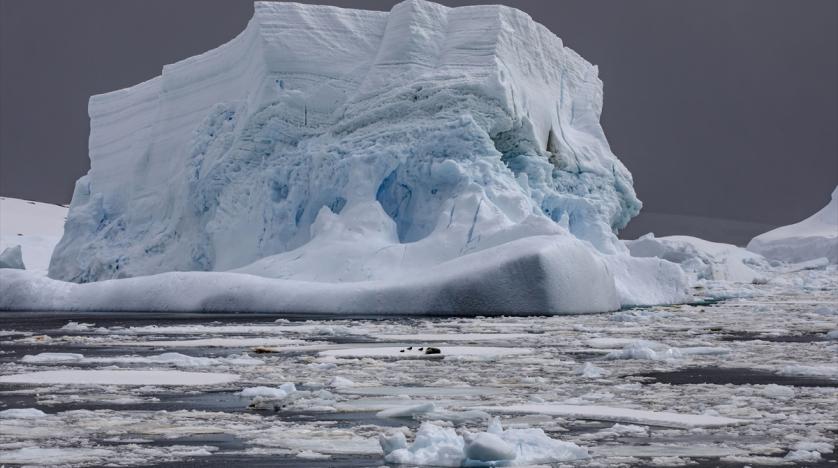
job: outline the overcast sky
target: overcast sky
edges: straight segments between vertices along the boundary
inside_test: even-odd
[[[644,214],[624,233],[630,237],[652,229],[659,234],[683,233],[739,242],[766,226],[793,223],[821,209],[838,181],[838,3],[834,0],[516,0],[500,2],[523,9],[599,68],[605,87],[603,125],[613,149],[634,175],[636,191],[645,204]],[[91,95],[129,86],[159,74],[162,66],[220,45],[240,32],[253,12],[251,0],[0,0],[0,195],[60,203],[69,203],[74,181],[89,169],[87,99]],[[323,3],[349,7],[388,10],[395,1],[319,0],[301,3]],[[499,2],[441,1],[448,5]]]

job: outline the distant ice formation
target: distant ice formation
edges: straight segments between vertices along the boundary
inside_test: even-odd
[[[747,283],[764,281],[770,268],[769,262],[760,255],[730,244],[712,242],[689,236],[674,236],[656,237],[651,233],[630,241],[624,241],[633,256],[640,257],[657,257],[680,265],[683,270],[695,280],[705,280]]]
[[[54,248],[62,236],[64,223],[68,209],[64,206],[6,197],[0,197],[0,252],[11,247],[20,246],[23,263],[27,269],[42,275],[46,274],[52,253]]]
[[[31,299],[45,308],[251,310],[345,312],[460,312],[549,313],[606,311],[629,305],[667,303],[684,300],[685,277],[677,266],[656,258],[633,259],[614,233],[641,209],[628,171],[612,153],[599,123],[603,89],[595,67],[564,46],[560,39],[521,11],[501,6],[446,7],[421,0],[407,0],[386,13],[290,3],[256,2],[254,16],[239,36],[216,49],[163,68],[161,76],[132,87],[91,98],[90,172],[77,182],[64,234],[50,261],[50,279],[93,284],[77,286],[40,278],[40,287],[53,291]],[[3,282],[22,285],[30,276],[18,274]],[[4,297],[6,308],[20,304]]]
[[[826,257],[830,263],[838,264],[838,186],[832,192],[830,202],[822,209],[808,218],[795,224],[781,227],[760,235],[751,240],[747,248],[766,257],[792,263],[797,263]]]

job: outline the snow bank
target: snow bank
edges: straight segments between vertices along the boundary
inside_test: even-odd
[[[689,236],[676,236],[656,237],[651,232],[635,240],[624,241],[633,257],[657,257],[680,265],[682,269],[695,279],[751,283],[755,281],[763,281],[770,266],[762,256],[730,244],[712,242]]]
[[[407,0],[386,13],[279,2],[256,2],[254,16],[240,35],[216,49],[165,67],[160,76],[132,87],[91,98],[90,172],[77,182],[64,234],[50,262],[50,278],[97,285],[78,287],[3,273],[0,307],[22,309],[168,310],[243,310],[344,313],[570,313],[615,310],[622,306],[677,302],[685,299],[682,276],[662,261],[632,259],[613,233],[640,210],[629,172],[611,152],[599,122],[603,91],[597,68],[563,45],[560,39],[521,11],[501,6],[446,7],[421,0]]]
[[[63,232],[64,222],[69,209],[63,206],[5,197],[0,197],[0,253],[9,247],[21,246],[22,261],[26,268],[44,275],[47,271],[52,253]]]
[[[444,428],[428,422],[423,423],[417,432],[414,442],[409,447],[402,431],[381,435],[379,440],[387,462],[408,465],[457,467],[462,466],[498,466],[544,464],[584,459],[589,458],[587,450],[575,444],[551,439],[540,429],[503,429],[497,417],[490,423],[486,432],[458,434],[453,428]]]
[[[768,258],[794,263],[825,257],[833,264],[838,263],[838,186],[832,192],[830,202],[822,209],[808,218],[795,224],[781,227],[757,236],[750,241],[747,248]]]

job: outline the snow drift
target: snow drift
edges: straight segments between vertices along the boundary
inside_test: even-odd
[[[91,98],[90,172],[77,182],[64,234],[53,255],[48,278],[38,282],[48,292],[32,297],[17,291],[2,295],[2,307],[213,309],[447,312],[586,312],[612,310],[624,305],[675,302],[684,299],[684,277],[678,266],[655,259],[632,259],[614,233],[640,210],[629,172],[611,152],[599,122],[603,89],[595,67],[564,46],[561,40],[521,11],[501,6],[446,7],[421,0],[409,0],[395,6],[390,13],[257,1],[253,18],[238,37],[214,50],[165,67],[160,76],[136,86]],[[27,274],[6,273],[6,284],[27,282]]]
[[[831,201],[822,209],[810,217],[798,223],[778,228],[760,235],[751,240],[747,248],[766,257],[792,263],[802,262],[819,258],[826,258],[833,264],[838,263],[838,186],[831,193]]]

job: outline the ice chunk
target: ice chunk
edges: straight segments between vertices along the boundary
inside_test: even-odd
[[[335,376],[328,382],[328,386],[335,388],[340,388],[355,387],[356,383],[346,378],[339,376]]]
[[[511,446],[498,435],[490,432],[483,432],[475,434],[469,434],[464,438],[465,442],[464,454],[467,459],[481,462],[502,461],[507,461],[515,459],[516,455],[515,449]]]
[[[792,450],[783,458],[788,461],[801,463],[810,462],[816,462],[821,461],[821,455],[818,451],[810,450]]]
[[[781,227],[757,236],[750,241],[747,248],[768,258],[794,263],[825,257],[833,264],[838,263],[838,185],[832,192],[830,202],[822,209],[808,218],[795,224]]]
[[[572,443],[559,441],[549,437],[540,429],[533,428],[504,430],[496,417],[485,432],[473,433],[466,432],[464,436],[459,435],[453,428],[443,428],[427,421],[421,425],[412,444],[408,446],[403,436],[392,434],[379,438],[387,462],[400,464],[434,466],[498,466],[544,464],[584,459],[589,457],[587,450]]]
[[[0,411],[0,419],[36,419],[41,418],[46,416],[46,413],[40,410],[33,408],[23,408],[19,409],[9,409]]]
[[[496,413],[525,414],[541,414],[586,419],[647,424],[651,425],[671,427],[711,427],[741,424],[743,420],[718,416],[675,413],[671,412],[662,412],[605,406],[587,405],[546,404],[526,404],[491,407],[482,407],[474,408]]]
[[[276,400],[280,400],[286,398],[289,393],[282,389],[262,386],[258,386],[256,387],[249,387],[244,389],[238,393],[240,396],[251,398],[258,397]]]
[[[15,245],[4,249],[0,255],[0,268],[18,269],[23,270],[25,266],[22,259],[21,245]]]
[[[589,362],[585,362],[581,367],[576,370],[576,373],[586,378],[595,379],[601,378],[609,375],[608,371]]]
[[[383,452],[386,455],[397,450],[404,449],[407,447],[407,442],[404,433],[400,431],[395,431],[388,433],[383,433],[379,435],[379,442]]]

